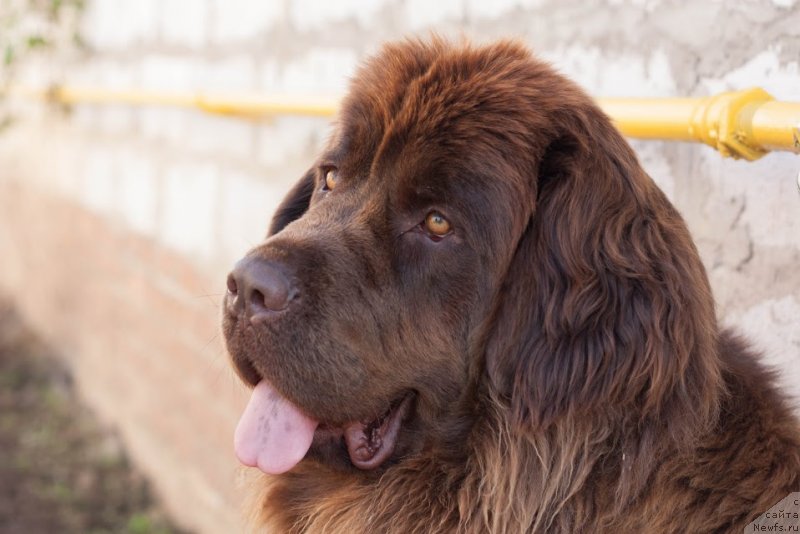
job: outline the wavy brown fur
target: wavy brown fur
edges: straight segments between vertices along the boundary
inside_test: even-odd
[[[438,162],[470,162],[463,175],[465,200],[457,193],[446,200],[452,206],[465,206],[482,223],[473,242],[477,260],[462,260],[464,293],[450,285],[439,301],[465,311],[464,323],[448,315],[448,328],[417,331],[433,355],[459,345],[465,365],[435,376],[464,378],[451,389],[420,382],[419,425],[409,431],[404,452],[376,473],[362,473],[307,459],[286,475],[260,480],[253,521],[276,532],[487,533],[542,532],[735,532],[792,491],[800,490],[800,438],[798,423],[755,354],[731,333],[718,330],[706,274],[680,215],[640,167],[632,150],[588,96],[514,42],[501,42],[484,48],[433,41],[390,44],[357,73],[330,145],[345,153],[342,169],[400,176],[416,164],[411,146],[422,147]],[[339,218],[345,208],[314,201],[314,171],[292,191],[272,223],[273,242],[290,248],[324,226],[327,241],[345,239],[348,246],[337,253],[337,263],[363,262],[367,280],[410,266],[379,260],[395,253],[382,221],[389,218],[381,196],[368,196],[372,208]],[[425,355],[412,336],[382,338],[382,349]],[[389,296],[424,315],[430,306],[401,292]],[[226,332],[234,357],[252,348],[236,333]],[[285,393],[301,399],[315,399],[301,384],[285,384]],[[413,323],[399,312],[397,322],[377,322],[386,333]],[[352,239],[361,220],[371,231]],[[389,384],[390,371],[371,380]],[[469,180],[471,170],[492,181]],[[424,356],[414,356],[413,365],[426,365]],[[296,219],[291,232],[280,231]]]

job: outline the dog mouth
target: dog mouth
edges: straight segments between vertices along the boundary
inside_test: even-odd
[[[404,423],[411,415],[415,395],[411,392],[406,392],[390,403],[386,410],[376,417],[352,421],[336,426],[316,420],[304,413],[302,409],[284,397],[267,380],[262,380],[254,387],[250,400],[243,413],[235,432],[234,444],[237,457],[245,466],[256,467],[268,474],[279,474],[289,471],[306,456],[314,441],[322,436],[342,440],[353,466],[362,470],[373,470],[384,464],[395,452],[400,431]]]

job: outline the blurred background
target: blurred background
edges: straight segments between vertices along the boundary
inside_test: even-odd
[[[287,190],[311,162],[330,130],[329,119],[282,114],[260,119],[218,116],[191,109],[116,104],[56,106],[10,93],[0,97],[0,298],[62,364],[76,394],[132,459],[179,528],[211,533],[240,531],[241,473],[232,452],[232,433],[248,394],[229,368],[219,333],[219,304],[231,264],[264,236],[271,213]],[[483,41],[499,37],[518,37],[595,96],[698,96],[759,85],[781,100],[800,101],[800,1],[619,0],[603,2],[557,0],[0,0],[0,88],[46,88],[59,84],[106,89],[340,97],[359,61],[387,40],[431,31]],[[710,148],[698,144],[634,141],[641,162],[686,218],[708,270],[722,321],[745,332],[782,371],[781,381],[800,397],[800,197],[797,184],[799,156],[775,152],[753,163],[724,159]],[[144,532],[163,528],[140,519],[127,529]],[[0,415],[0,428],[12,433],[19,421]],[[4,358],[26,358],[22,349]]]

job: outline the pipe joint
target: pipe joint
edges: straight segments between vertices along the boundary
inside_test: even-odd
[[[752,119],[757,109],[765,103],[775,100],[772,96],[761,88],[752,88],[741,91],[721,93],[700,101],[691,117],[690,132],[696,138],[718,150],[722,155],[752,161],[761,157],[768,152],[755,139],[753,134]]]

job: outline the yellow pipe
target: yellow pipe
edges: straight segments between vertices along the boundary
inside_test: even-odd
[[[338,101],[332,98],[307,96],[299,97],[288,95],[250,95],[244,94],[228,95],[194,94],[138,90],[115,90],[85,87],[57,86],[47,90],[24,88],[14,88],[7,92],[14,95],[66,105],[89,104],[106,104],[195,108],[209,113],[247,117],[256,117],[265,115],[286,114],[318,116],[329,116],[334,114],[338,106]]]
[[[641,139],[664,139],[703,142],[716,149],[726,156],[755,160],[771,150],[782,150],[800,153],[800,103],[775,101],[766,91],[757,88],[740,91],[722,93],[706,98],[645,99],[599,99],[600,105],[624,134]]]
[[[751,160],[756,159],[771,150],[782,150],[800,153],[800,103],[775,101],[773,97],[761,89],[755,88],[742,91],[721,93],[710,97],[649,99],[645,98],[613,98],[597,99],[600,105],[625,135],[636,138],[703,142],[720,151],[723,155]],[[339,100],[327,97],[299,97],[288,95],[228,95],[194,94],[131,90],[114,90],[65,86],[57,86],[49,90],[11,89],[10,94],[69,105],[78,104],[114,104],[195,108],[209,113],[249,117],[257,117],[276,114],[294,114],[314,116],[332,116],[336,111]]]

